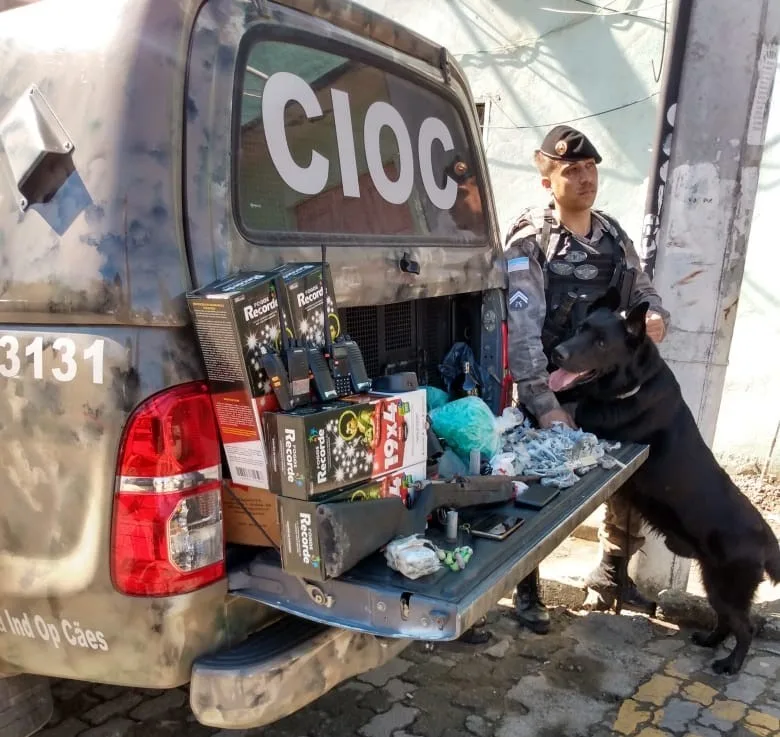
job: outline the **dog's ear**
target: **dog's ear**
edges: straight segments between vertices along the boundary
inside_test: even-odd
[[[646,316],[649,306],[649,302],[642,302],[631,310],[628,314],[625,321],[627,330],[630,336],[642,341],[646,334]]]
[[[589,307],[587,310],[587,315],[598,309],[605,308],[613,312],[617,311],[620,305],[620,293],[618,289],[613,286],[610,286],[606,293],[597,298]]]

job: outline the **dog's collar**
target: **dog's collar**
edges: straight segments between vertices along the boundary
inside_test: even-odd
[[[616,397],[619,400],[629,398],[637,394],[641,388],[641,383],[633,389]]]

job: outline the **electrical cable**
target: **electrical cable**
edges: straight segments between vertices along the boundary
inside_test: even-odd
[[[668,8],[668,0],[665,0],[664,7],[664,16],[662,44],[661,59],[658,72],[656,73],[654,60],[652,64],[654,79],[657,84],[660,80],[663,71],[668,33],[668,24],[667,20]]]
[[[492,126],[494,125],[483,126],[487,129],[508,130],[525,130],[543,128],[552,128],[558,125],[568,124],[591,118],[597,117],[628,108],[646,101],[658,96],[659,92],[654,92],[644,97],[610,108],[600,111],[553,123],[546,123],[531,125],[522,125],[514,124],[510,126]],[[494,99],[493,101],[510,121],[513,122],[511,118],[500,104]]]

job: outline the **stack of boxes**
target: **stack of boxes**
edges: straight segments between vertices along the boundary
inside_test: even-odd
[[[311,404],[282,413],[261,363],[263,352],[281,350],[280,310],[292,339],[305,346],[324,346],[325,310],[332,340],[342,333],[329,272],[318,263],[287,264],[270,271],[238,274],[217,281],[187,295],[201,349],[230,474],[223,497],[227,542],[281,548],[283,568],[293,574],[322,580],[316,539],[311,535],[311,519],[318,503],[344,503],[395,495],[405,500],[408,483],[425,478],[427,456],[426,397],[423,389],[391,395],[375,393],[349,396],[323,404]],[[327,306],[324,302],[323,279],[327,279]]]

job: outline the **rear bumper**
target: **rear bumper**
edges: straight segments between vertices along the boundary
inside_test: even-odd
[[[196,657],[243,640],[247,634],[280,617],[278,612],[241,597],[229,596],[224,580],[194,592],[166,598],[127,597],[113,591],[95,593],[89,592],[61,599],[17,599],[0,596],[0,673],[14,672],[132,687],[161,689],[178,687],[189,682]],[[96,648],[98,634],[104,638],[107,649]]]
[[[394,658],[410,644],[411,640],[401,639],[389,640],[345,629],[317,626],[296,619],[300,623],[301,633],[297,643],[287,647],[280,647],[278,654],[261,654],[256,651],[268,647],[260,644],[253,649],[251,641],[229,651],[195,661],[190,684],[190,706],[198,721],[207,726],[223,729],[247,729],[271,724],[301,709],[347,679],[380,666]]]

